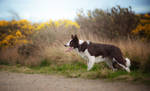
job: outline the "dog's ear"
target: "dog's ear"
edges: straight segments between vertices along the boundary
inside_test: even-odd
[[[72,40],[74,37],[72,34],[71,36]]]
[[[77,35],[75,34],[74,38],[78,39]]]

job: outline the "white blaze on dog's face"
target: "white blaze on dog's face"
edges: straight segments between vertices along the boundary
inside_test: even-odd
[[[71,39],[69,42],[68,41],[66,45],[65,43],[65,47],[69,47],[70,45]]]
[[[78,48],[79,44],[79,41],[76,34],[74,37],[72,34],[71,37],[72,39],[68,42],[67,43],[66,45],[65,43],[65,47],[70,47],[69,50],[71,50],[77,48]]]

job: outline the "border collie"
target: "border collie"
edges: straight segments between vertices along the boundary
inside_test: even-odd
[[[69,47],[70,48],[66,51],[71,51],[73,49],[80,55],[85,59],[87,60],[87,64],[88,68],[87,69],[88,71],[92,68],[95,63],[103,62],[107,62],[105,63],[114,71],[120,68],[121,68],[127,71],[128,72],[130,72],[130,60],[128,58],[124,58],[120,49],[117,47],[113,45],[104,44],[96,43],[95,43],[88,41],[79,40],[76,34],[75,36],[71,35],[71,39],[66,45],[65,43],[65,47]]]

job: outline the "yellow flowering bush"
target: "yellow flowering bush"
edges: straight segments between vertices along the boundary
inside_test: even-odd
[[[0,47],[3,46],[1,47],[6,46],[12,46],[13,45],[13,41],[17,38],[13,35],[8,35],[1,41],[0,42]]]
[[[47,27],[51,28],[52,27],[58,28],[61,27],[70,28],[68,27],[73,27],[77,29],[81,28],[80,27],[78,23],[70,20],[62,19],[64,20],[54,20],[56,21],[50,20],[47,22],[42,23],[37,26],[36,30],[39,30]]]
[[[63,19],[65,20],[54,20],[56,21],[50,20],[46,22],[38,23],[32,23],[29,21],[25,19],[21,19],[23,20],[20,20],[16,21],[18,20],[6,21],[4,20],[0,21],[0,47],[7,47],[14,46],[18,44],[21,44],[32,43],[31,39],[30,41],[28,37],[30,35],[32,36],[33,33],[37,31],[42,31],[46,29],[57,29],[57,28],[61,30],[63,28],[64,30],[64,28],[68,29],[72,28],[73,29],[79,29],[80,27],[76,22],[69,20]]]
[[[33,25],[28,20],[22,19],[24,20],[20,20],[16,21],[17,20],[8,21],[2,20],[4,21],[0,21],[0,39],[1,37],[0,42],[0,47],[8,47],[13,46],[17,44],[23,43],[27,43],[28,39],[27,41],[26,36],[29,36],[27,35],[32,34],[33,30],[35,29]]]
[[[144,14],[146,15],[141,16],[143,15],[139,16],[141,15],[138,16],[141,17],[140,22],[138,25],[132,32],[133,35],[136,35],[142,38],[142,40],[150,40],[150,15],[148,14]]]
[[[4,20],[3,20],[1,21],[0,22],[0,27],[3,26],[7,26],[9,22]]]

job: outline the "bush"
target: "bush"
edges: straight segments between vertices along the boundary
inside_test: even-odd
[[[87,32],[91,32],[96,33],[101,36],[104,36],[108,38],[112,39],[120,37],[123,38],[128,38],[126,37],[131,36],[131,32],[137,25],[139,21],[139,19],[134,13],[131,8],[132,7],[126,8],[122,8],[120,6],[114,7],[107,11],[102,10],[100,9],[96,9],[93,11],[87,11],[89,12],[86,15],[82,13],[84,12],[79,12],[78,17],[76,20],[79,24],[82,30],[86,31]]]
[[[146,14],[144,15],[138,15],[140,18],[140,23],[138,25],[132,32],[133,35],[137,36],[144,41],[150,41],[150,14]]]

